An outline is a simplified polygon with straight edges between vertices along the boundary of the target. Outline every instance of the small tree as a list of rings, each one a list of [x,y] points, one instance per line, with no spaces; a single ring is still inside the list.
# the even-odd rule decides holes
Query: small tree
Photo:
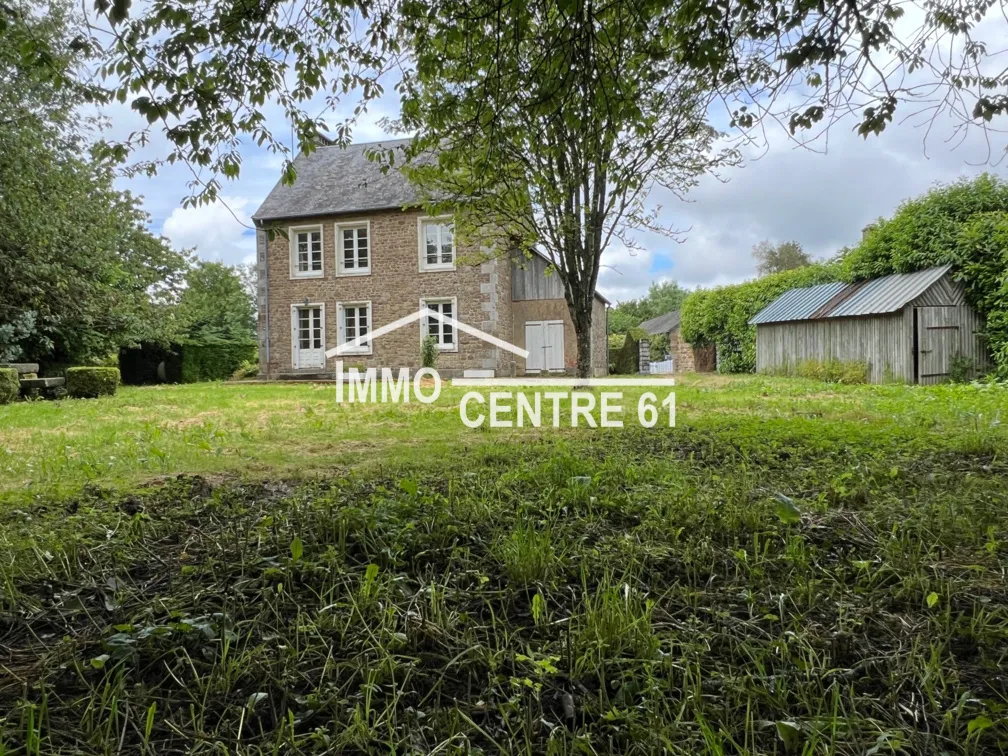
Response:
[[[674,236],[674,230],[658,224],[656,210],[645,207],[648,194],[656,184],[682,196],[701,175],[737,157],[715,149],[716,132],[705,122],[710,99],[704,80],[677,63],[678,50],[667,33],[674,14],[662,4],[576,2],[568,7],[542,0],[499,7],[495,0],[440,2],[434,12],[407,17],[416,57],[416,73],[404,83],[403,127],[420,132],[412,150],[414,178],[426,189],[431,211],[465,206],[458,234],[483,247],[506,253],[541,249],[561,282],[578,341],[577,375],[589,376],[593,303],[602,253],[615,238],[632,245],[631,231],[640,227]],[[437,160],[422,159],[436,150]]]
[[[754,246],[752,252],[752,256],[757,262],[757,272],[760,277],[808,266],[812,263],[810,256],[804,251],[799,242],[795,241],[789,241],[776,245],[765,239]]]

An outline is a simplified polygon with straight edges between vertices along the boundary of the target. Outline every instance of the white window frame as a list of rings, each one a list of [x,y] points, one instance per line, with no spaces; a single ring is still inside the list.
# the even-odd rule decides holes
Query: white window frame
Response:
[[[310,302],[306,303],[291,303],[291,350],[292,368],[296,370],[315,370],[324,369],[326,365],[326,307],[324,302]],[[296,340],[299,336],[298,330],[299,326],[298,317],[298,310],[317,307],[320,309],[321,339],[323,354],[322,368],[301,368],[298,364],[297,355],[300,349]]]
[[[451,215],[442,216],[424,216],[418,217],[417,224],[419,267],[419,272],[452,271],[456,270],[456,261],[458,256],[457,241],[454,234],[454,222]],[[440,262],[433,264],[427,263],[424,227],[425,223],[436,223],[440,225],[447,225],[452,227],[453,240],[452,247],[452,260],[450,264]]]
[[[360,301],[337,302],[337,326],[338,330],[337,343],[339,347],[348,342],[345,332],[344,317],[344,313],[347,308],[351,308],[358,309],[364,307],[366,308],[368,323],[368,334],[372,333],[374,329],[372,311],[372,304],[371,300],[364,300]],[[373,352],[373,340],[369,339],[367,345],[348,349],[342,354],[359,355],[371,355]]]
[[[433,296],[420,299],[420,308],[426,311],[428,304],[452,304],[453,319],[459,322],[457,297],[439,297]],[[459,330],[457,327],[453,329],[453,341],[451,345],[444,345],[439,338],[438,347],[439,351],[446,352],[458,352]],[[423,341],[429,333],[428,320],[426,316],[419,321],[421,326],[420,333],[420,340]],[[439,329],[439,334],[443,335],[443,329]],[[442,321],[438,321],[440,326],[444,325]]]
[[[336,272],[336,276],[365,276],[371,274],[372,252],[372,240],[370,219],[351,221],[342,221],[335,224],[334,228]],[[363,268],[355,268],[347,270],[344,266],[343,243],[343,230],[365,228],[367,235],[367,266]],[[356,258],[356,234],[355,236],[355,260]]]
[[[288,228],[290,265],[290,279],[306,279],[323,278],[325,274],[324,265],[325,252],[324,235],[324,224],[309,224],[311,225],[292,226]],[[302,272],[298,270],[297,261],[297,233],[318,231],[320,235],[320,260],[321,270]],[[309,249],[309,263],[311,258]]]

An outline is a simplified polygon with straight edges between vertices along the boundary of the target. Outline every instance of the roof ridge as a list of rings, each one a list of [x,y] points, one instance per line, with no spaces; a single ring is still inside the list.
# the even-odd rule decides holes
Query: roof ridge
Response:
[[[354,147],[361,147],[396,142],[408,142],[412,140],[412,137],[398,137],[388,138],[363,142],[352,142],[344,147],[333,140],[327,137],[329,144],[321,145],[316,149],[325,149],[329,148],[344,149],[348,149]]]

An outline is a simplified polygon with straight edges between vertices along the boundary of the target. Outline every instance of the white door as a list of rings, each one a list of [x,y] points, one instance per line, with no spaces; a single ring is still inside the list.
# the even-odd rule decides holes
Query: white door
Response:
[[[292,330],[293,362],[295,368],[299,369],[312,368],[323,368],[325,364],[323,309],[321,305],[312,305],[305,307],[293,307]]]
[[[563,321],[530,321],[525,324],[525,348],[529,351],[529,356],[526,361],[526,372],[559,371],[564,371],[564,334]]]
[[[545,332],[544,323],[540,321],[534,322],[527,322],[525,326],[525,348],[529,353],[526,363],[526,372],[538,372],[543,370],[545,365],[544,357],[545,345]]]
[[[547,321],[545,324],[546,343],[545,358],[545,368],[549,371],[564,371],[564,328],[563,321]]]

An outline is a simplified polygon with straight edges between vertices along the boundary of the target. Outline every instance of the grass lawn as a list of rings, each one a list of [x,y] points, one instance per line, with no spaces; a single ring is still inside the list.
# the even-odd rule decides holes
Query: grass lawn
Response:
[[[459,390],[447,389],[436,406],[336,406],[333,386],[233,384],[123,389],[113,398],[0,406],[0,753],[841,753],[997,753],[1008,749],[1008,390],[995,387],[832,386],[801,380],[688,376],[677,389],[676,429],[470,430],[458,418]]]

